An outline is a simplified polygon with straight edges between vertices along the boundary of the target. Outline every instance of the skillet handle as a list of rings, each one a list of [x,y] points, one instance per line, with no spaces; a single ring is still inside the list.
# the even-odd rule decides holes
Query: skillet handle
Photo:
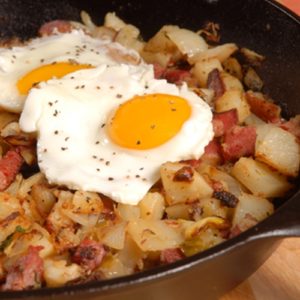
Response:
[[[257,235],[261,238],[265,238],[288,237],[300,237],[300,192],[298,192],[285,204],[281,207],[273,214],[271,218],[266,219],[265,221],[261,223],[263,230]]]

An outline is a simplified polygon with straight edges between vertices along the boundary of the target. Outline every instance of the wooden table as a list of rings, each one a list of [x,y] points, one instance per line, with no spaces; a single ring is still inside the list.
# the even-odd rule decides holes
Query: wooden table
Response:
[[[300,238],[289,238],[282,241],[280,246],[258,271],[252,275],[249,279],[219,300],[300,300]]]
[[[278,2],[279,2],[295,12],[299,15],[300,15],[300,1],[298,0],[278,0]]]

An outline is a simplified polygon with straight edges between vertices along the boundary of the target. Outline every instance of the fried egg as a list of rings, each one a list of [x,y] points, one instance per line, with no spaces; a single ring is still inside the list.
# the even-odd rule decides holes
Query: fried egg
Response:
[[[204,148],[213,137],[212,120],[212,113],[208,105],[185,85],[179,87],[164,80],[155,79],[152,66],[144,64],[137,66],[121,64],[112,66],[103,65],[96,68],[77,71],[60,79],[51,80],[40,84],[39,88],[33,88],[28,96],[20,120],[20,126],[26,132],[38,132],[38,165],[50,182],[66,186],[71,189],[78,189],[99,192],[118,202],[135,205],[140,201],[150,188],[159,178],[159,168],[163,162],[199,158],[204,152]]]
[[[34,39],[24,46],[20,47],[4,48],[0,48],[0,106],[10,111],[17,112],[21,112],[27,94],[32,87],[42,81],[48,80],[54,77],[59,78],[78,70],[95,67],[104,64],[110,65],[129,62],[135,64],[139,63],[140,59],[139,55],[134,51],[126,49],[119,44],[108,41],[93,38],[83,33],[83,31],[73,31],[70,33],[58,34],[53,36]]]

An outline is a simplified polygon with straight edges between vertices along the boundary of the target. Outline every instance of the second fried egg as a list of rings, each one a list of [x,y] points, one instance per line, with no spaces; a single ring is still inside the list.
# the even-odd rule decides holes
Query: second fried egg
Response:
[[[155,80],[152,66],[146,65],[133,66],[121,64],[112,66],[105,65],[92,69],[78,71],[63,78],[41,83],[39,89],[32,89],[27,99],[20,121],[21,127],[25,132],[38,132],[38,154],[39,166],[50,182],[65,185],[69,188],[100,192],[116,201],[129,204],[137,204],[159,178],[159,169],[161,164],[167,161],[176,161],[184,159],[199,158],[203,153],[205,147],[213,137],[212,122],[212,114],[208,105],[185,85],[178,87],[163,80]]]

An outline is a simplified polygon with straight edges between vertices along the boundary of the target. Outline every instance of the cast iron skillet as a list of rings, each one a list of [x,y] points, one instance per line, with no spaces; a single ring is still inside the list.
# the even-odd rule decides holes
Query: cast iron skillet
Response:
[[[79,19],[79,11],[83,9],[89,12],[97,23],[102,23],[104,14],[108,11],[116,11],[121,18],[134,24],[140,28],[145,38],[149,37],[165,24],[175,24],[195,30],[200,28],[207,21],[213,21],[221,24],[222,42],[234,41],[241,46],[248,47],[267,56],[267,60],[261,72],[265,81],[266,89],[274,99],[281,101],[286,115],[300,113],[300,83],[300,20],[297,16],[270,0],[189,0],[161,0],[141,1],[97,0],[73,1],[57,0],[53,1],[39,0],[0,0],[0,38],[8,38],[15,35],[25,39],[36,35],[37,28],[46,21],[54,19]],[[235,238],[202,253],[175,263],[137,274],[121,278],[53,289],[46,289],[18,292],[0,292],[0,299],[50,299],[79,299],[126,300],[141,299],[145,300],[156,299],[170,300],[195,299],[214,299],[239,284],[251,274],[266,260],[279,244],[281,237],[300,236],[300,192],[296,191],[271,217]]]

